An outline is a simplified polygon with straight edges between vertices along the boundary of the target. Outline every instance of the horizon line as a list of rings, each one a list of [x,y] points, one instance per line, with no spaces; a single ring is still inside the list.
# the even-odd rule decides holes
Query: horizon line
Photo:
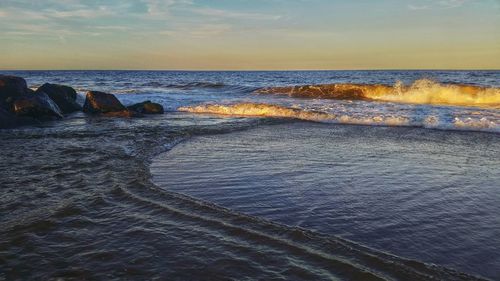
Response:
[[[371,68],[361,69],[148,69],[144,68],[130,69],[92,69],[87,69],[0,69],[0,71],[70,71],[143,71],[188,72],[285,72],[315,71],[319,72],[324,71],[500,71],[500,68],[377,68],[369,69]]]

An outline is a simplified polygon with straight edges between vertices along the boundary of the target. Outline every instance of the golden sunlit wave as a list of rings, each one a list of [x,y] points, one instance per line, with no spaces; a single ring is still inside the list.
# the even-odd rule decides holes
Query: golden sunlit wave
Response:
[[[223,115],[265,117],[272,117],[291,118],[304,120],[317,121],[332,119],[336,117],[335,115],[322,112],[308,111],[271,104],[251,103],[236,103],[238,104],[226,105],[210,104],[187,107],[181,107],[177,110],[186,112],[197,113],[219,114]]]
[[[272,104],[254,103],[239,103],[230,105],[212,104],[207,104],[203,105],[182,107],[178,108],[179,111],[195,113],[214,114],[234,116],[260,117],[290,118],[310,121],[348,124],[375,125],[402,126],[407,126],[410,122],[408,118],[403,116],[384,116],[380,115],[372,116],[359,116],[339,115],[323,112],[315,111],[311,111],[300,109],[281,106]]]
[[[400,82],[392,86],[377,84],[332,84],[278,87],[270,87],[257,90],[256,93],[267,94],[280,94],[287,95],[291,97],[329,99],[360,100],[394,102],[403,103],[465,106],[487,107],[500,108],[500,88],[492,88],[469,85],[449,84],[442,84],[426,79],[421,79],[408,86],[404,85]]]
[[[412,118],[411,116],[382,114],[375,112],[367,112],[360,114],[344,112],[338,114],[287,107],[273,104],[255,103],[238,103],[234,104],[205,104],[193,106],[178,107],[178,111],[202,114],[212,114],[228,116],[258,117],[287,118],[326,123],[363,125],[388,126],[414,126],[431,128],[463,130],[482,130],[496,132],[500,130],[498,123],[493,120],[486,118],[455,117],[453,121],[442,120],[437,116],[431,115],[421,118]]]

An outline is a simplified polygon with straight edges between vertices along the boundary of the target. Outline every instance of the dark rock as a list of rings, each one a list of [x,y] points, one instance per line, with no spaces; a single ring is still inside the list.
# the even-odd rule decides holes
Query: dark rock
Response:
[[[0,107],[0,129],[11,128],[18,126],[18,121],[16,116],[4,109]]]
[[[2,108],[0,108],[0,129],[14,128],[19,126],[32,125],[41,125],[41,122],[38,120],[30,117],[24,116],[17,116],[14,114]]]
[[[62,113],[66,114],[82,110],[82,107],[76,102],[77,94],[75,90],[69,86],[53,84],[46,83],[37,89],[37,92],[43,92],[47,94],[58,106]]]
[[[43,92],[37,92],[34,94],[28,94],[22,97],[17,99],[13,104],[13,110],[17,116],[21,116],[30,117],[37,119],[50,119],[55,118],[60,119],[63,117],[56,103],[50,99],[48,95]]]
[[[153,103],[150,101],[146,101],[144,102],[139,103],[126,107],[130,110],[143,114],[163,114],[164,110],[163,106],[157,103]]]
[[[23,78],[14,76],[0,75],[0,107],[8,111],[10,111],[15,100],[24,96],[29,93],[26,82]]]
[[[117,98],[113,95],[102,92],[96,91],[89,91],[86,95],[86,99],[84,104],[83,111],[87,113],[101,113],[118,112],[125,111],[126,109]]]

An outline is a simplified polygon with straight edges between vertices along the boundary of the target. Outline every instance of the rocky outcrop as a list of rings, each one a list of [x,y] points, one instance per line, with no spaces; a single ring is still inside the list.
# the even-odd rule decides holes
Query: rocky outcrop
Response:
[[[20,77],[5,75],[0,75],[0,129],[32,124],[37,124],[41,121],[52,119],[62,119],[64,114],[82,110],[86,113],[95,114],[112,117],[137,117],[143,114],[159,114],[164,113],[163,107],[159,104],[148,101],[132,105],[128,108],[123,105],[114,95],[96,91],[89,91],[86,95],[85,103],[82,108],[77,102],[77,93],[73,88],[68,86],[55,84],[45,83],[35,91],[28,88],[25,80]]]
[[[96,91],[89,91],[86,96],[85,105],[84,103],[83,111],[87,113],[96,114],[101,114],[108,117],[127,117],[125,118],[134,117],[139,117],[140,113],[128,109],[113,95],[102,92]]]
[[[57,105],[63,114],[68,114],[77,111],[81,111],[82,107],[76,102],[77,97],[77,93],[72,87],[61,85],[45,83],[37,89],[37,92],[43,92],[47,94]]]
[[[83,107],[83,111],[87,113],[97,114],[101,113],[120,112],[128,109],[113,95],[102,92],[96,91],[89,91],[86,95],[86,99]]]
[[[140,103],[139,103],[126,107],[130,110],[143,114],[163,114],[164,110],[163,106],[157,103],[154,103],[150,101],[145,101]]]
[[[59,119],[63,118],[61,111],[57,105],[48,95],[43,92],[37,92],[33,94],[28,94],[22,97],[17,99],[13,104],[13,109],[14,113],[18,116],[25,117],[29,117],[37,119],[52,119],[54,118]]]
[[[15,100],[24,96],[29,93],[26,82],[23,78],[14,76],[4,75],[0,75],[0,106],[5,110],[10,111]]]

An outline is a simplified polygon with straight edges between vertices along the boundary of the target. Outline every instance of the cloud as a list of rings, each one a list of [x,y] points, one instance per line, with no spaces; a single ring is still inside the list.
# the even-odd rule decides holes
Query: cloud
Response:
[[[170,15],[170,11],[174,6],[181,5],[192,5],[194,4],[192,0],[143,0],[142,2],[146,4],[147,10],[147,14],[150,16],[163,16]]]
[[[272,15],[257,13],[253,13],[237,12],[225,10],[209,8],[195,8],[190,11],[200,15],[221,18],[235,18],[240,19],[261,20],[277,20],[282,17],[279,15]]]
[[[112,28],[108,27],[107,30],[117,30],[121,28],[119,22],[115,20],[122,15],[127,15],[126,10],[129,7],[121,2],[116,5],[111,6],[101,5],[97,2],[76,0],[58,1],[47,0],[41,1],[32,1],[28,2],[23,0],[15,1],[5,0],[1,0],[3,8],[0,11],[0,24],[2,27],[0,34],[12,36],[48,36],[53,37],[82,35],[95,36],[104,30],[103,26],[111,22]],[[96,23],[102,23],[96,27],[92,27]]]
[[[116,14],[106,7],[102,6],[95,10],[93,9],[64,10],[45,10],[43,14],[47,17],[60,18],[62,19],[69,18],[92,19],[102,17],[107,17]]]
[[[442,0],[438,2],[438,4],[444,7],[451,8],[459,7],[463,5],[464,4],[470,0]]]
[[[411,10],[425,10],[430,9],[430,6],[428,5],[415,5],[409,4],[408,7]]]
[[[8,20],[12,20],[16,21],[21,20],[27,21],[36,20],[46,20],[47,18],[45,15],[39,12],[27,10],[23,10],[14,8],[10,9],[6,9],[2,11],[0,11],[0,18],[4,18]]]
[[[470,2],[473,0],[441,0],[437,1],[433,0],[422,0],[417,3],[410,4],[408,5],[408,9],[413,10],[419,10],[440,9],[444,9],[457,8],[462,6],[468,2]]]
[[[16,20],[32,21],[35,20],[64,19],[92,19],[94,18],[111,16],[115,14],[112,8],[106,6],[90,7],[80,5],[56,6],[49,6],[39,9],[35,9],[34,7],[28,8],[22,8],[14,6],[9,7],[2,11],[0,11],[0,17]]]
[[[66,36],[69,42],[71,36],[96,36],[121,32],[126,32],[132,34],[154,33],[174,37],[199,37],[219,36],[239,27],[243,24],[242,21],[259,22],[276,21],[283,18],[279,15],[255,12],[247,10],[231,10],[214,7],[210,4],[200,5],[193,0],[110,0],[106,1],[90,0],[67,0],[63,1],[51,0],[32,1],[28,0],[0,0],[2,2],[0,12],[0,35],[33,36],[48,36],[56,38],[61,35]]]

